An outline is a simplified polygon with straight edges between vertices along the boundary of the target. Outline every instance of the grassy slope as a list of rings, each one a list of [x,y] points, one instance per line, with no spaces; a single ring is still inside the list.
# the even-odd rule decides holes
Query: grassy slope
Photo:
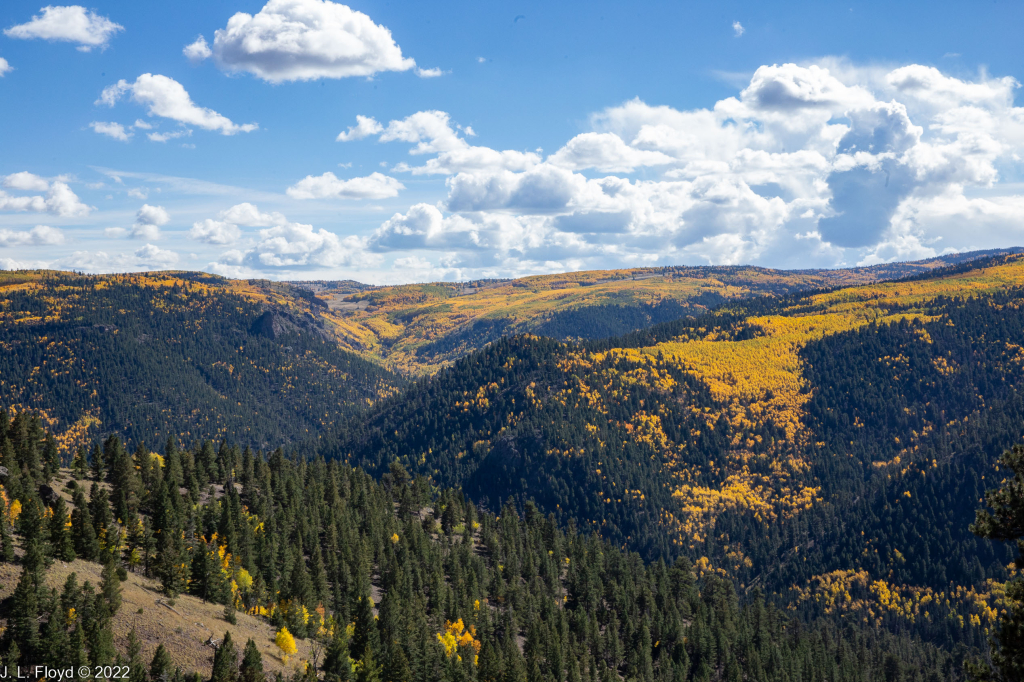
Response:
[[[298,653],[285,664],[274,642],[275,631],[265,619],[236,611],[236,626],[224,620],[224,606],[206,602],[192,595],[179,595],[171,606],[158,581],[130,572],[127,581],[121,582],[123,604],[115,616],[113,627],[116,647],[121,654],[126,654],[129,633],[134,629],[142,647],[141,656],[148,666],[158,645],[163,643],[175,664],[185,672],[198,671],[206,678],[211,674],[214,649],[206,643],[212,637],[219,642],[229,630],[239,656],[248,638],[254,640],[263,655],[264,670],[271,674],[281,671],[288,675],[295,670],[301,670],[310,654],[309,641],[296,639]],[[88,580],[97,590],[101,581],[102,565],[77,559],[70,563],[56,561],[47,569],[46,580],[48,586],[60,591],[69,574],[75,573],[79,587]],[[21,573],[21,566],[14,564],[0,563],[0,602],[4,602],[13,594]],[[50,485],[65,498],[69,511],[73,510],[72,497],[66,485],[71,479],[70,471],[64,468]],[[109,483],[101,482],[98,486],[109,491]],[[82,481],[87,491],[93,484],[89,481]]]

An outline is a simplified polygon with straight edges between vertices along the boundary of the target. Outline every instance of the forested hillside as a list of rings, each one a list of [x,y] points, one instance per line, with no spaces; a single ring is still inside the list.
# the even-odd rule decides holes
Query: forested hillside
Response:
[[[130,666],[130,680],[258,681],[275,668],[296,680],[537,682],[723,680],[961,680],[966,650],[952,654],[911,637],[819,619],[799,623],[756,593],[740,599],[732,582],[711,572],[695,573],[689,560],[648,562],[541,512],[530,502],[521,513],[510,503],[489,514],[452,489],[435,490],[423,476],[413,479],[395,462],[381,481],[334,461],[292,461],[275,450],[268,458],[224,444],[179,448],[172,440],[158,455],[141,447],[129,454],[115,435],[98,445],[87,470],[84,453],[75,458],[63,496],[46,486],[64,478],[52,439],[29,413],[0,413],[0,463],[9,470],[4,489],[13,501],[0,503],[0,562],[17,562],[16,586],[0,606],[5,624],[0,649],[7,666],[53,661],[72,668],[75,682],[97,666]],[[216,638],[177,626],[178,608],[195,608],[196,599],[223,606],[222,620],[199,623]],[[145,594],[134,588],[145,575],[155,580],[148,602],[135,613],[124,612]]]
[[[94,435],[115,432],[133,442],[156,446],[172,435],[185,439],[217,437],[228,433],[255,447],[271,447],[304,439],[402,384],[403,379],[339,347],[329,325],[310,312],[311,303],[282,285],[236,283],[199,273],[165,273],[150,275],[88,276],[65,273],[0,273],[0,405],[40,411],[50,422],[66,450]]]
[[[216,678],[219,660],[188,657],[190,633],[163,634],[157,618],[133,645],[128,619],[114,615],[116,572],[131,571],[132,600],[153,590],[192,595],[179,614],[204,613],[203,601],[246,611],[240,632],[263,633],[254,650],[275,652],[264,629],[287,627],[326,680],[521,680],[962,679],[964,661],[984,652],[1002,614],[1017,602],[1004,585],[1017,573],[1012,545],[975,537],[969,527],[986,491],[1006,481],[996,457],[1024,437],[1024,256],[995,257],[823,273],[788,273],[738,268],[588,273],[505,282],[377,288],[351,283],[278,284],[182,273],[91,277],[66,273],[4,273],[0,285],[0,398],[14,420],[0,419],[0,543],[5,561],[0,617],[9,618],[0,652],[4,662],[81,642],[82,657],[154,657],[158,640],[169,642],[157,671],[196,670]],[[103,597],[76,583],[59,592],[70,568],[46,569],[53,559],[95,562],[81,573],[101,578]],[[75,626],[68,607],[109,629]],[[915,274],[898,282],[873,281],[894,271]],[[266,670],[288,667],[285,654]]]
[[[576,273],[511,280],[376,288],[354,282],[279,283],[229,280],[208,274],[179,272],[92,276],[47,271],[0,273],[0,402],[13,407],[41,410],[66,448],[87,437],[116,432],[131,440],[152,437],[152,447],[171,434],[183,439],[216,437],[230,433],[254,446],[271,447],[313,437],[405,383],[407,376],[424,376],[501,337],[524,331],[561,339],[601,338],[701,314],[724,303],[764,293],[776,297],[811,288],[929,271],[946,264],[981,257],[981,252],[911,263],[845,270],[788,272],[745,267],[670,268]]]
[[[999,616],[1012,548],[976,539],[967,529],[985,489],[999,478],[993,464],[1001,451],[1024,437],[1024,404],[1018,393],[1024,376],[1024,262],[1014,257],[941,271],[933,277],[746,302],[616,339],[576,345],[527,336],[504,339],[379,404],[367,415],[344,424],[321,442],[321,452],[378,471],[395,460],[446,485],[462,486],[473,500],[495,511],[509,493],[522,505],[530,498],[561,521],[594,530],[615,545],[637,551],[647,560],[690,558],[700,571],[732,577],[745,594],[758,587],[800,613],[866,621],[952,647],[964,642],[980,647]]]
[[[505,335],[529,333],[561,339],[596,339],[618,335],[682,317],[698,316],[725,302],[762,295],[779,296],[807,290],[855,285],[906,277],[1000,253],[1019,253],[1019,247],[995,251],[953,254],[922,261],[835,270],[786,271],[746,266],[671,267],[579,272],[501,280],[423,284],[370,288],[351,282],[292,282],[316,294],[329,308],[344,343],[399,370],[416,375],[427,374]]]

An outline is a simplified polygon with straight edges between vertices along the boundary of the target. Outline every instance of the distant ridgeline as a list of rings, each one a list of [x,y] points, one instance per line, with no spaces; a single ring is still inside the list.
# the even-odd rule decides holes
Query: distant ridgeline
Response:
[[[352,282],[292,282],[312,293],[329,307],[343,344],[411,375],[428,374],[502,336],[524,332],[561,339],[597,339],[619,335],[685,316],[698,316],[723,303],[761,295],[783,296],[806,290],[863,284],[907,277],[989,256],[1019,253],[1019,248],[949,255],[922,261],[837,270],[810,270],[788,271],[746,266],[665,267],[567,273],[502,280],[372,287]]]
[[[41,411],[70,450],[76,442],[107,433],[118,433],[131,442],[156,447],[172,435],[187,440],[227,436],[255,447],[268,448],[308,438],[331,423],[403,384],[402,378],[338,346],[328,324],[311,312],[316,307],[287,286],[264,283],[232,282],[200,273],[162,273],[149,275],[89,276],[48,272],[44,273],[0,273],[0,405]]]
[[[576,344],[523,335],[505,338],[380,402],[358,419],[342,423],[320,442],[321,453],[380,472],[395,460],[446,485],[462,487],[476,502],[495,511],[510,493],[521,506],[531,499],[544,511],[653,560],[688,556],[701,571],[731,576],[745,592],[758,586],[799,612],[874,622],[951,646],[960,641],[981,647],[998,618],[1011,548],[974,538],[967,530],[984,491],[1000,480],[993,463],[1001,451],[1024,438],[1024,347],[1024,261],[1014,255],[951,266],[930,277],[729,303],[702,317],[682,319],[614,339]]]

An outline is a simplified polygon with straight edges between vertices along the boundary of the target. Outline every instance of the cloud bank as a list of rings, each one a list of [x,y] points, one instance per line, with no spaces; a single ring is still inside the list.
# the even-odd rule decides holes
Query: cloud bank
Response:
[[[417,204],[385,221],[366,241],[369,252],[436,262],[432,271],[465,276],[517,274],[558,269],[680,263],[755,263],[783,267],[842,266],[931,257],[943,252],[1024,243],[1024,199],[1019,190],[1024,152],[1024,109],[1013,105],[1019,83],[1012,78],[957,79],[928,66],[910,65],[890,70],[860,67],[838,60],[760,66],[741,91],[704,109],[682,110],[634,99],[591,115],[588,129],[545,157],[531,151],[499,150],[471,144],[446,111],[421,111],[386,124],[364,115],[336,137],[349,145],[365,138],[407,144],[414,163],[399,163],[395,172],[446,176],[446,195],[435,204]],[[460,268],[444,270],[441,260]]]

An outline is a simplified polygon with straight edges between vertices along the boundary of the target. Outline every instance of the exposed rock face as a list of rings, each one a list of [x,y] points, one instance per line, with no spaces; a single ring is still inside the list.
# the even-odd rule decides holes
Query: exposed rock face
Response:
[[[60,497],[59,493],[49,486],[44,484],[39,487],[39,493],[42,500],[48,507],[52,507],[57,504],[58,500]]]
[[[258,336],[264,336],[271,339],[276,339],[283,334],[300,331],[299,327],[284,317],[280,314],[270,311],[266,311],[254,322],[250,329],[250,334]]]
[[[276,339],[287,334],[308,332],[324,338],[329,337],[320,320],[313,316],[308,314],[298,317],[286,312],[267,310],[250,327],[249,334],[256,336],[263,336],[270,339]]]

